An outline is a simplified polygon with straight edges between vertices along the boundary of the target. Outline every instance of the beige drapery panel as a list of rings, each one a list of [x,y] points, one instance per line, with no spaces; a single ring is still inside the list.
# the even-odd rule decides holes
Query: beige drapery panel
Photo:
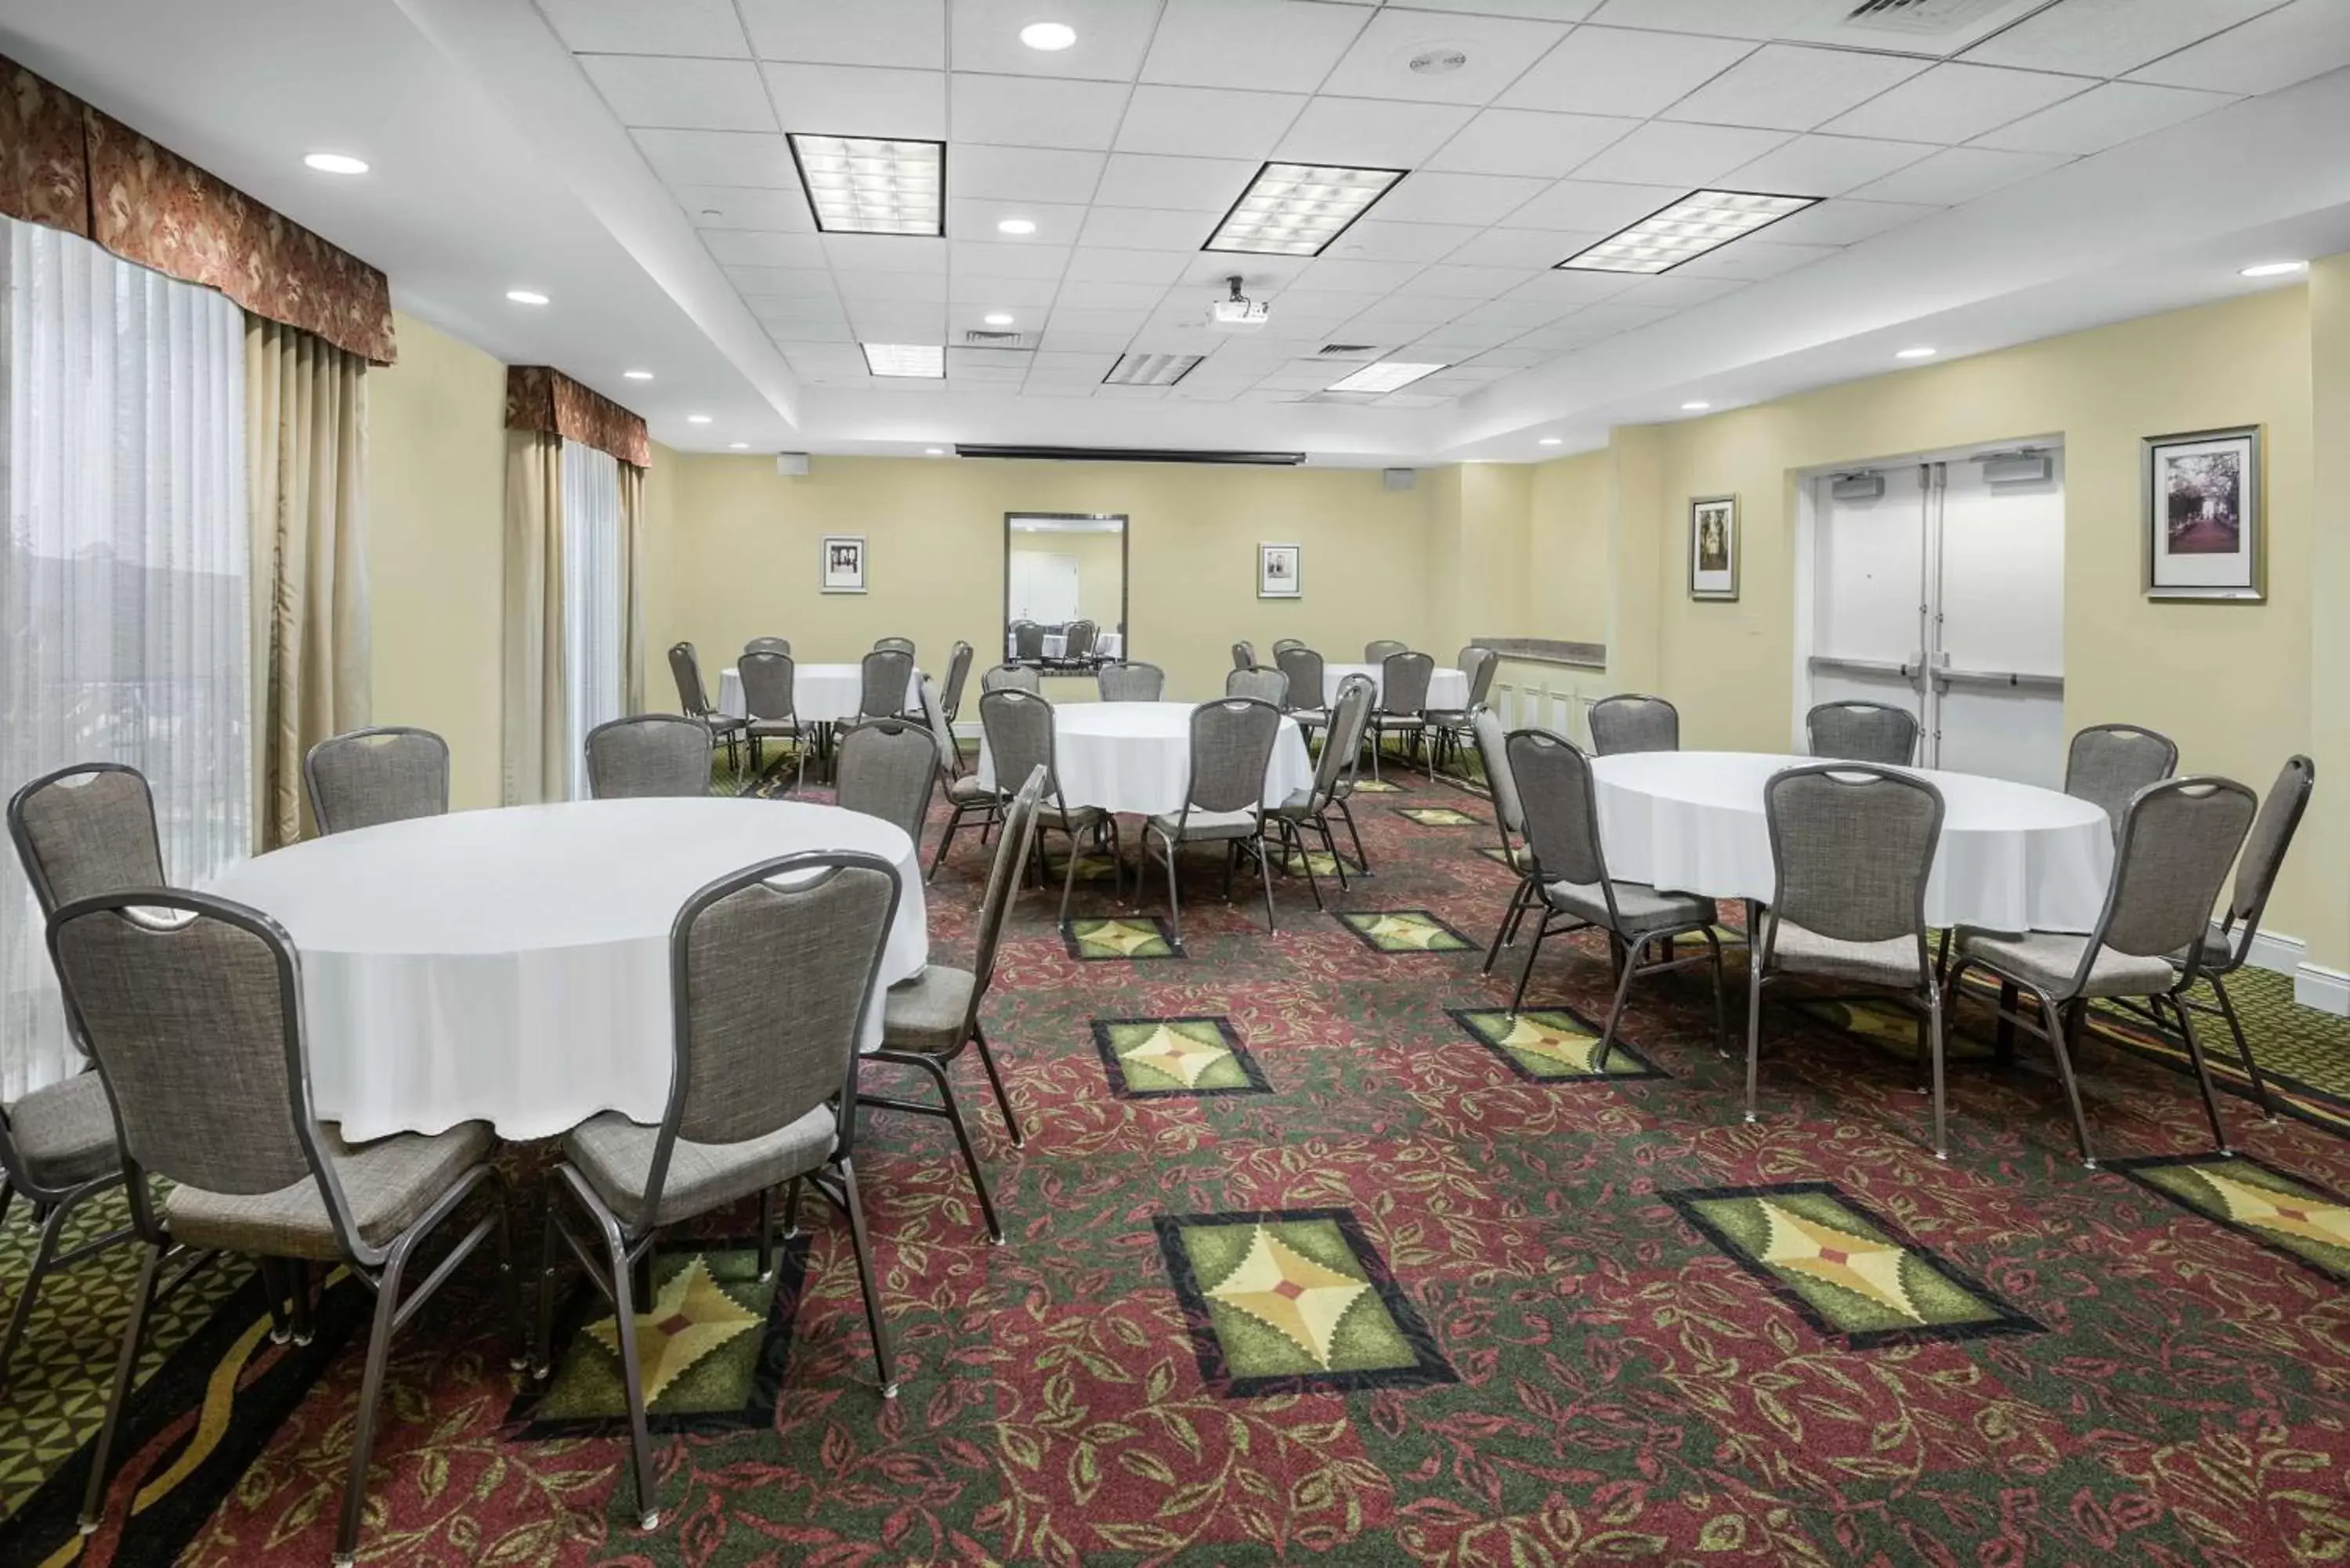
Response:
[[[509,805],[563,799],[567,769],[564,591],[565,587],[562,438],[550,432],[508,430],[504,575],[503,801]]]
[[[645,469],[622,460],[619,467],[623,537],[621,544],[623,656],[623,712],[632,714],[646,711],[644,598]]]
[[[248,315],[245,343],[248,488],[251,519],[256,848],[267,851],[300,838],[305,807],[301,762],[309,746],[332,734],[369,722],[371,688],[371,629],[367,558],[367,361],[302,330]]]

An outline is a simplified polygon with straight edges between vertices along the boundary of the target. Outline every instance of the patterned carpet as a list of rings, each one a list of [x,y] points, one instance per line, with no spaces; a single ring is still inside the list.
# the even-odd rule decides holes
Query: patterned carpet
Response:
[[[2211,1159],[2199,1106],[2167,1042],[2115,1025],[2084,1050],[2084,1092],[2108,1169],[2078,1167],[2061,1093],[2042,1054],[1994,1066],[1976,1009],[1953,1055],[1950,1162],[1930,1158],[1907,1029],[1866,1009],[1793,997],[1768,1011],[1761,1124],[1739,1121],[1741,1065],[1718,1058],[1696,971],[1640,985],[1616,1050],[1598,1060],[1609,976],[1596,943],[1548,944],[1523,1015],[1504,1012],[1515,955],[1490,980],[1476,971],[1508,891],[1483,800],[1395,769],[1401,791],[1357,806],[1375,875],[1317,916],[1301,877],[1276,888],[1282,929],[1269,937],[1245,880],[1226,906],[1213,851],[1187,865],[1180,950],[1157,888],[1131,909],[1084,876],[1071,928],[1052,925],[1056,891],[1019,900],[989,1019],[1029,1141],[1009,1145],[973,1063],[956,1069],[1011,1236],[991,1249],[945,1127],[904,1116],[871,1119],[864,1175],[905,1392],[879,1400],[844,1227],[815,1204],[772,1281],[756,1279],[746,1207],[664,1251],[639,1339],[659,1439],[662,1528],[631,1527],[611,1324],[575,1297],[559,1316],[557,1369],[542,1388],[510,1371],[489,1269],[473,1264],[395,1342],[361,1558],[400,1563],[1539,1564],[1610,1558],[1715,1563],[2301,1563],[2350,1556],[2350,1149],[2327,1115],[2345,1080],[2330,1023],[2287,1016],[2262,976],[2239,994],[2293,1088],[2293,1114],[2270,1125],[2228,1096],[2238,1160]],[[215,1271],[175,1306],[143,1384],[104,1531],[78,1538],[72,1515],[130,1270],[122,1253],[70,1275],[35,1320],[31,1355],[0,1418],[0,1563],[322,1563],[350,1440],[365,1292],[330,1282],[311,1345],[273,1345],[250,1279]],[[985,862],[966,836],[931,898],[934,949],[960,959]],[[516,1151],[524,1256],[535,1257],[540,1148]],[[0,1226],[0,1279],[20,1278],[30,1234],[19,1210]]]

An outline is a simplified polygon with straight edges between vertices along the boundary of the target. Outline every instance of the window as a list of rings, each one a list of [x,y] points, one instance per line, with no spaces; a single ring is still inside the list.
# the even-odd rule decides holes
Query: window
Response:
[[[243,312],[221,295],[129,265],[83,240],[34,224],[0,219],[0,416],[7,527],[0,579],[0,789],[78,761],[115,761],[140,767],[153,787],[165,868],[176,885],[194,886],[250,852],[252,753]],[[0,1096],[10,1099],[76,1070],[36,906],[14,854],[0,857]]]
[[[620,717],[624,687],[621,564],[622,526],[618,459],[603,452],[567,439],[562,451],[566,685],[569,746],[569,798],[585,799],[588,794],[584,747],[586,734],[598,724]]]

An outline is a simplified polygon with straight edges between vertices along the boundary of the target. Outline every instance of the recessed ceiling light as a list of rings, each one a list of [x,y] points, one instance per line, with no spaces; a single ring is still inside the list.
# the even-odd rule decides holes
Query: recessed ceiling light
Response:
[[[1203,250],[1302,256],[1317,255],[1402,177],[1404,171],[1266,162],[1205,244]]]
[[[946,454],[946,448],[933,446],[924,449],[927,455],[938,456]]]
[[[1540,438],[1538,444],[1544,446],[1555,446],[1562,444],[1562,438],[1555,437],[1549,437]]]
[[[2303,270],[2307,265],[2305,261],[2291,260],[2255,264],[2240,269],[2240,275],[2255,278],[2289,275]]]
[[[712,416],[702,413],[691,413],[687,416],[687,421],[691,424],[705,425],[712,422]]]
[[[305,156],[303,162],[309,168],[317,171],[338,175],[357,175],[368,172],[370,166],[366,161],[349,155],[329,152],[314,152]]]
[[[1559,268],[1646,275],[1660,274],[1812,205],[1821,199],[1808,196],[1699,190],[1558,264]]]
[[[1102,379],[1102,385],[1164,387],[1176,384],[1202,360],[1203,356],[1173,354],[1127,353],[1120,356]]]
[[[942,379],[944,375],[943,345],[902,345],[867,343],[861,346],[871,374],[878,377],[899,377]]]
[[[1000,220],[996,226],[999,233],[1011,235],[1032,235],[1036,230],[1035,222],[1027,219],[1014,217]]]
[[[1076,37],[1075,30],[1067,25],[1055,22],[1037,22],[1023,27],[1019,35],[1022,42],[1031,48],[1047,52],[1056,52],[1073,47]]]
[[[934,236],[942,234],[941,177],[944,146],[941,141],[858,138],[793,133],[787,138],[819,232]]]
[[[514,289],[506,292],[505,296],[511,302],[532,306],[544,306],[549,303],[549,297],[543,293],[525,289]]]
[[[729,442],[730,450],[740,451],[749,450],[749,443],[743,441]]]
[[[1710,410],[1711,406],[1710,402],[1702,400],[1692,400],[1683,402],[1680,406],[1681,411],[1704,411]]]
[[[1004,312],[992,312],[983,317],[983,324],[993,328],[1013,326],[1015,318],[1012,314]]]
[[[623,371],[624,378],[631,380],[647,381],[654,379],[654,373],[648,369],[631,369]]]
[[[1384,393],[1392,391],[1447,367],[1440,364],[1380,360],[1362,368],[1327,387],[1328,391]]]
[[[1932,358],[1938,353],[1938,349],[1929,346],[1917,346],[1898,350],[1895,357],[1899,359],[1921,359]]]

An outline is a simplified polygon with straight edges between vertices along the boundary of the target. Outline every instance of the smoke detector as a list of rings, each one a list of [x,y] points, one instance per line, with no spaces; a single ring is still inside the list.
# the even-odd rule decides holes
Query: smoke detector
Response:
[[[1211,329],[1223,332],[1251,331],[1263,327],[1269,318],[1269,303],[1251,300],[1242,293],[1242,278],[1239,274],[1228,276],[1229,296],[1211,302],[1208,313],[1208,324]]]
[[[1466,65],[1468,58],[1466,51],[1455,46],[1440,45],[1418,51],[1408,60],[1408,68],[1416,75],[1428,76],[1446,75],[1459,70]]]

